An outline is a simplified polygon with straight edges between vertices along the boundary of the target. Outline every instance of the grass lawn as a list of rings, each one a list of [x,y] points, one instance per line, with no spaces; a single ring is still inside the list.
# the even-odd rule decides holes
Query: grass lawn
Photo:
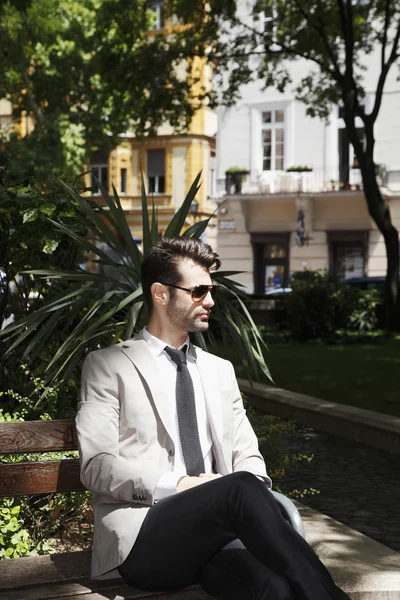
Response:
[[[293,343],[289,344],[270,343],[266,355],[266,361],[277,386],[319,398],[393,415],[400,417],[400,339],[392,339],[371,344],[331,345]],[[230,359],[236,366],[240,365],[240,359],[232,348],[220,353]],[[238,367],[237,374],[245,377],[244,371]]]

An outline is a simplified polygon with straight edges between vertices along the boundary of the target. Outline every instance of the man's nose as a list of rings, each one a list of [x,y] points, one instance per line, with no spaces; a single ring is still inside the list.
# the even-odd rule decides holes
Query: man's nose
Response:
[[[211,294],[211,292],[208,292],[204,299],[202,303],[203,306],[210,307],[214,306],[215,303]]]

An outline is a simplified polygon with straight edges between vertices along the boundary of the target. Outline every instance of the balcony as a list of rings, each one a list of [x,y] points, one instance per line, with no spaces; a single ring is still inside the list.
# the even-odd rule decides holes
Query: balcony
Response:
[[[225,194],[230,194],[240,193],[245,195],[264,194],[281,194],[316,193],[342,191],[358,191],[362,190],[362,180],[360,170],[355,168],[348,168],[345,173],[342,168],[342,179],[339,178],[338,167],[327,168],[314,169],[307,171],[269,171],[257,176],[252,174],[242,176],[241,185],[238,186],[231,178],[221,181],[221,184],[225,185]]]
[[[266,171],[261,174],[253,173],[241,175],[239,182],[234,176],[218,179],[217,184],[217,197],[239,194],[246,195],[282,194],[290,194],[307,193],[312,194],[336,192],[348,193],[363,190],[363,186],[360,169],[349,167],[340,167],[336,166],[299,171]],[[400,170],[386,170],[385,165],[377,165],[378,184],[385,189],[386,193],[393,194],[400,192]]]
[[[172,202],[172,194],[155,194],[147,193],[147,203],[150,210],[154,198],[154,205],[159,209],[174,209]],[[138,195],[130,195],[120,194],[119,196],[121,203],[123,209],[127,211],[142,211],[142,198]],[[102,196],[97,194],[90,196],[104,206],[106,204]]]

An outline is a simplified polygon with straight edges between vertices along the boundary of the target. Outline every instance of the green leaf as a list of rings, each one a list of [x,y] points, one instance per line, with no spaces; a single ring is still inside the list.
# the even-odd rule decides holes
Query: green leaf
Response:
[[[206,229],[209,223],[211,217],[207,219],[196,223],[195,223],[188,228],[183,234],[186,237],[193,237],[200,238]]]
[[[152,244],[152,238],[149,221],[148,209],[144,178],[142,171],[141,176],[141,189],[142,211],[142,220],[143,242],[143,252],[145,256],[147,254]]]
[[[175,214],[166,229],[163,237],[170,237],[179,236],[182,230],[191,205],[200,187],[199,182],[202,173],[199,173],[192,184],[190,189],[184,201],[179,209]]]

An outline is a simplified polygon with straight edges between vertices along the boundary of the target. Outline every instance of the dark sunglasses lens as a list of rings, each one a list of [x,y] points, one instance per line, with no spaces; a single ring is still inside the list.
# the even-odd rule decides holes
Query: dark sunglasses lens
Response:
[[[214,286],[210,287],[212,286],[200,285],[202,286],[198,286],[193,290],[192,295],[194,301],[199,301],[203,300],[210,290],[212,297],[216,296],[215,295],[216,291],[217,288]]]

